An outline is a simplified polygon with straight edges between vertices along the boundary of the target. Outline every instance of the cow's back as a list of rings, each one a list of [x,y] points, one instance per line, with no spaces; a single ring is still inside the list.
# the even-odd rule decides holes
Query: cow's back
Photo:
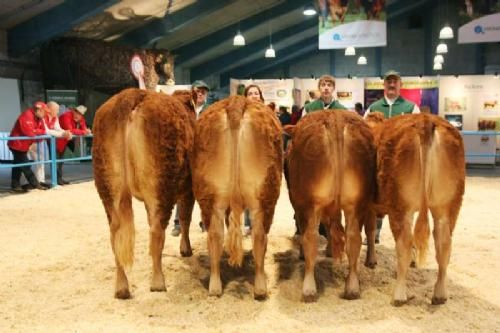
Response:
[[[420,208],[423,195],[423,191],[427,191],[427,199],[430,207],[449,204],[455,198],[462,195],[464,191],[465,170],[463,141],[458,131],[446,121],[437,116],[425,114],[405,115],[389,119],[385,121],[381,132],[378,151],[378,172],[377,176],[380,191],[378,201],[383,204],[388,203],[393,207],[399,207],[415,211]],[[427,175],[424,175],[424,163],[427,163]]]
[[[249,102],[246,98],[239,96],[234,96],[216,103],[208,108],[198,120],[196,126],[196,139],[192,163],[194,188],[195,195],[198,201],[210,203],[217,202],[223,202],[230,206],[236,205],[241,208],[259,204],[257,200],[266,197],[273,209],[279,195],[282,165],[282,148],[281,130],[278,120],[264,104]]]
[[[143,200],[147,197],[152,200],[158,200],[163,197],[174,199],[180,184],[189,174],[187,157],[194,140],[193,122],[183,104],[173,97],[162,94],[136,89],[127,89],[108,100],[98,111],[95,118],[93,153],[96,184],[101,196],[106,197],[104,187],[108,191],[127,189],[134,197]],[[103,182],[113,186],[99,186]]]
[[[374,185],[374,174],[375,150],[373,144],[373,138],[368,127],[359,116],[349,111],[335,110],[310,114],[299,122],[293,138],[293,147],[289,158],[290,168],[290,198],[297,210],[314,205],[325,207],[332,205],[335,199],[335,193],[340,196],[339,200],[344,204],[349,204],[361,200],[371,202]]]

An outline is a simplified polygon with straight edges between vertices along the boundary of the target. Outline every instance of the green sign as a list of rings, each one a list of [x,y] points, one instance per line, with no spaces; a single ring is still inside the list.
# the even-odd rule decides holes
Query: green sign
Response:
[[[62,106],[63,105],[67,107],[76,107],[78,104],[78,91],[76,90],[46,90],[47,102],[49,101],[53,101],[57,103]]]

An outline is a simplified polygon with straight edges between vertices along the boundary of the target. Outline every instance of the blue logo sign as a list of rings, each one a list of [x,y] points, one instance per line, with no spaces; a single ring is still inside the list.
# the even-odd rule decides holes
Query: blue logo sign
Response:
[[[474,27],[474,32],[477,34],[483,34],[485,33],[483,27],[480,25],[478,25]]]
[[[338,41],[342,40],[341,39],[341,38],[340,34],[336,33],[334,34],[333,35],[333,40]]]

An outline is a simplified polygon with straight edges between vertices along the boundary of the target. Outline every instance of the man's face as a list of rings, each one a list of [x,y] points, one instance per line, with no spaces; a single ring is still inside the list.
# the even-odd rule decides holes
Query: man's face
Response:
[[[73,115],[73,119],[75,122],[79,122],[82,118],[82,114],[80,114],[80,113],[76,111],[72,111]]]
[[[329,101],[332,99],[332,95],[335,87],[333,83],[329,81],[322,81],[320,84],[319,89],[321,94],[321,98],[324,100]]]
[[[48,110],[47,114],[52,118],[57,117],[57,116],[59,112],[59,106],[53,105],[52,104],[48,106]]]
[[[384,80],[384,91],[386,96],[391,99],[397,98],[400,94],[401,82],[400,78],[399,78],[395,76],[390,76]]]
[[[35,107],[34,112],[36,117],[40,119],[44,118],[46,110],[45,108],[41,107]]]
[[[208,90],[204,88],[195,88],[194,90],[196,94],[197,98],[196,103],[198,105],[202,105],[206,101]]]

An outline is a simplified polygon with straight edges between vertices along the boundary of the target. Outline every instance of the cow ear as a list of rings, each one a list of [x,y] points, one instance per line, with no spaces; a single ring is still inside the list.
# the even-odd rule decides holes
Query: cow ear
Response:
[[[283,127],[283,131],[287,134],[292,137],[294,136],[294,132],[295,132],[296,125],[286,125],[284,126]]]

